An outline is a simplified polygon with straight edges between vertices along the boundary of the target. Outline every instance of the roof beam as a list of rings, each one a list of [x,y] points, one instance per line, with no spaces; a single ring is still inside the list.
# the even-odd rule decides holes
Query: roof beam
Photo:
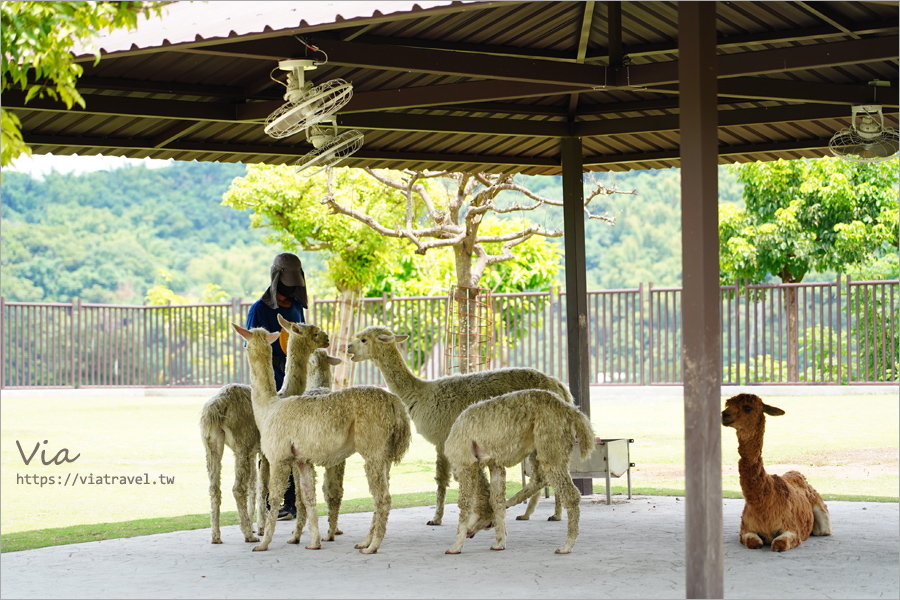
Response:
[[[185,119],[197,121],[237,121],[236,112],[236,104],[230,103],[177,101],[98,95],[83,95],[85,108],[75,105],[69,111],[91,114],[120,115],[136,118],[144,118]],[[25,93],[9,91],[3,94],[4,108],[18,108],[30,110],[58,112],[66,112],[65,106],[58,101],[48,98],[33,98],[25,105]]]
[[[340,116],[338,120],[338,126],[370,130],[432,132],[483,135],[498,135],[532,137],[567,137],[571,135],[570,125],[563,121],[540,121],[536,120],[458,117],[391,113],[377,114],[366,113]]]
[[[543,58],[528,58],[426,49],[410,52],[403,45],[369,44],[324,39],[317,42],[328,55],[328,64],[358,68],[371,68],[392,71],[409,71],[452,76],[598,88],[606,83],[610,87],[650,86],[677,82],[678,62],[672,61],[630,66],[627,75],[620,69],[618,78],[607,77],[604,66],[592,64],[578,64]],[[896,59],[900,36],[891,36],[720,55],[717,60],[718,77],[762,74]],[[268,39],[194,48],[190,52],[273,61],[304,55],[305,47],[292,37]]]
[[[816,1],[817,2],[798,2],[799,5],[818,18],[824,21],[838,30],[850,36],[855,39],[859,39],[861,37],[853,31],[852,24],[845,23],[839,14],[827,5],[829,3]]]
[[[846,33],[829,25],[783,31],[769,31],[747,34],[721,36],[717,38],[717,48],[722,49],[776,43],[790,43],[811,40],[819,40],[837,37],[844,38],[848,35],[871,35],[897,33],[900,28],[897,23],[886,20],[875,21],[853,24],[851,34]],[[631,57],[648,56],[677,53],[678,49],[677,41],[625,47],[625,53]],[[587,58],[587,62],[604,61],[608,59],[607,51],[603,48]]]
[[[519,82],[489,81],[477,81],[462,83],[355,93],[348,105],[341,112],[342,114],[384,110],[436,106],[474,102],[489,102],[534,97],[543,97],[590,91],[590,87],[578,85],[563,86],[547,84],[538,84]]]
[[[589,88],[602,85],[605,79],[604,66],[576,64],[538,59],[491,56],[423,49],[413,52],[401,47],[333,41],[321,41],[320,46],[328,55],[328,64],[364,68],[422,72],[447,76],[476,77],[498,80],[523,81],[534,83],[555,83],[563,85],[576,85]]]
[[[578,64],[584,64],[588,46],[592,21],[594,13],[595,2],[592,0],[584,2],[583,10],[582,23],[580,32],[576,58],[575,62]],[[573,119],[576,112],[578,101],[578,93],[574,93],[570,95],[568,109],[568,113]],[[616,8],[610,7],[610,14],[616,14],[620,15],[618,2],[613,2]],[[622,31],[618,31],[619,39]],[[619,28],[622,22],[619,19]]]
[[[734,77],[718,79],[718,96],[747,100],[767,100],[833,104],[837,103],[858,104],[869,104],[876,103],[886,106],[897,107],[899,101],[897,81],[891,82],[891,87],[879,87],[857,84],[837,84],[755,77]],[[650,86],[646,90],[664,93],[678,93],[677,83],[657,86]]]
[[[828,139],[814,138],[806,140],[794,140],[783,142],[772,142],[734,146],[720,146],[717,153],[720,157],[746,154],[763,153],[772,153],[807,150],[818,150],[828,147]],[[585,156],[583,162],[584,166],[601,166],[611,164],[626,164],[679,159],[680,150],[676,150],[640,152],[604,155]]]
[[[738,76],[789,72],[808,69],[897,59],[900,36],[890,36],[832,43],[719,55],[717,59],[717,72],[719,79]],[[650,86],[678,82],[678,61],[630,66],[630,82],[632,86]],[[623,82],[619,80],[618,85],[622,86]]]
[[[152,141],[133,138],[123,138],[39,135],[23,132],[24,142],[34,147],[45,146],[57,147],[65,146],[76,152],[80,149],[100,150],[140,151],[152,158],[154,151],[164,153],[178,152],[202,154],[230,154],[238,161],[253,157],[302,157],[309,151],[309,147],[295,146],[247,144],[239,145],[181,141],[175,141],[165,148],[153,148]],[[386,160],[446,163],[496,165],[527,167],[536,166],[560,166],[557,158],[471,155],[442,153],[392,152],[364,147],[348,159],[348,164],[355,160]],[[828,146],[828,138],[814,138],[805,140],[794,140],[782,142],[769,142],[736,146],[719,146],[718,156],[726,156],[806,150],[819,150]],[[679,159],[679,149],[672,150],[586,156],[583,161],[584,166],[602,166],[612,164],[626,164]]]
[[[564,137],[572,135],[585,138],[609,135],[635,134],[659,131],[677,131],[680,127],[678,114],[609,119],[577,122],[572,125],[562,121],[539,121],[533,120],[457,117],[401,114],[384,114],[378,115],[360,114],[339,117],[338,126],[370,130],[405,131],[484,135],[502,135],[532,137]],[[818,105],[814,106],[796,105],[766,108],[723,110],[718,111],[719,127],[749,126],[785,122],[798,122],[825,119],[849,118],[850,114],[845,105]]]

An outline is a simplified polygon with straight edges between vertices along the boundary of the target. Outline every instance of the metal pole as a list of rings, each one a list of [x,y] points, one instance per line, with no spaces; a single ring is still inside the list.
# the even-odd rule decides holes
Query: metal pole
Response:
[[[682,296],[683,368],[685,416],[686,503],[685,532],[687,598],[722,598],[724,593],[723,576],[723,543],[720,406],[721,402],[720,327],[717,209],[718,201],[717,179],[718,171],[716,42],[716,2],[678,2],[679,33],[680,149],[681,156],[683,290]]]

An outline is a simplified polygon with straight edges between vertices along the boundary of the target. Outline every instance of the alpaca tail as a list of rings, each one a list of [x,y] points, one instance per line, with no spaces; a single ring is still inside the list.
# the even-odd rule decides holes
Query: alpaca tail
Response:
[[[574,429],[576,438],[580,441],[581,459],[585,461],[590,457],[594,450],[595,444],[594,445],[595,435],[590,422],[586,415],[574,406],[567,406],[570,416],[570,423]]]
[[[556,384],[555,389],[549,390],[559,395],[561,399],[569,404],[573,405],[575,404],[574,399],[569,389],[565,384],[560,381],[556,380]]]
[[[395,464],[399,464],[409,449],[411,443],[412,435],[410,420],[406,407],[396,395],[390,393],[390,402],[394,421],[392,429],[390,442],[391,447],[389,459]]]
[[[222,428],[225,418],[225,414],[221,407],[214,403],[205,405],[201,413],[200,422],[201,435],[206,451],[208,472],[212,473],[220,468],[224,451],[225,441],[225,434]]]

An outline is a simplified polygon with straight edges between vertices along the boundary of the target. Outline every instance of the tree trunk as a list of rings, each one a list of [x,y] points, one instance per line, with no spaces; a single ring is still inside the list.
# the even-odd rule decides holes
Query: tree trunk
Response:
[[[784,300],[787,330],[787,372],[789,382],[799,382],[799,324],[797,300],[797,289],[792,287],[784,289]]]
[[[347,347],[356,331],[356,324],[360,293],[358,289],[341,289],[337,304],[337,313],[338,317],[337,326],[331,348],[334,356],[341,359],[341,363],[336,366],[334,372],[333,389],[340,390],[350,386],[350,374],[351,364],[347,351]]]

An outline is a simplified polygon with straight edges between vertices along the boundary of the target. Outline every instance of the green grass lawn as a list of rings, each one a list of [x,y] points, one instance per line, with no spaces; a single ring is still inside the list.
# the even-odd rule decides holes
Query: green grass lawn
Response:
[[[42,546],[208,527],[209,503],[205,459],[198,428],[199,411],[208,396],[148,397],[83,396],[61,391],[26,397],[5,394],[0,405],[2,460],[0,467],[0,527],[3,552]],[[885,395],[765,398],[787,412],[784,417],[768,418],[764,458],[771,474],[799,468],[826,499],[898,501],[898,450],[898,404],[896,394]],[[633,491],[642,495],[684,495],[683,402],[679,399],[651,400],[593,400],[592,417],[597,435],[606,438],[634,438],[631,451]],[[434,448],[417,434],[403,463],[391,469],[391,491],[395,507],[434,505]],[[361,459],[354,455],[347,463],[343,512],[372,510]],[[733,430],[725,428],[723,432],[723,496],[741,498],[737,470],[737,443]],[[227,459],[223,469],[223,524],[237,523],[231,489],[233,466]],[[90,476],[138,476],[149,484],[80,483],[81,479]],[[521,475],[516,467],[508,474],[509,490],[518,490]],[[62,448],[74,462],[46,465]],[[625,477],[614,481],[613,492],[625,493]],[[37,443],[38,451],[26,467],[16,442],[28,458]],[[595,493],[603,491],[603,481],[595,481]],[[455,503],[455,482],[447,501]]]

